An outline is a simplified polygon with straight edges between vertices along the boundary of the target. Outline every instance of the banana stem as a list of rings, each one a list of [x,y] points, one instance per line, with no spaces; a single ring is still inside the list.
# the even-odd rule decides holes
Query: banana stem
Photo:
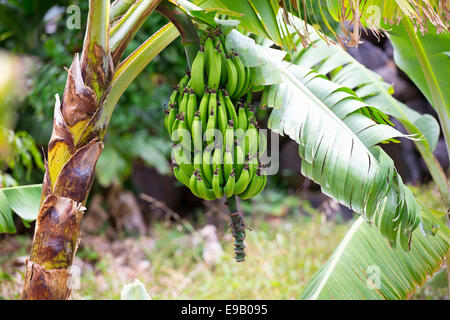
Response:
[[[173,23],[179,32],[182,38],[182,43],[184,47],[188,63],[190,69],[193,61],[196,55],[200,48],[198,35],[197,31],[190,18],[181,10],[177,6],[167,0],[163,0],[155,10],[164,16]]]
[[[235,245],[235,258],[237,262],[241,262],[245,261],[245,250],[244,252],[245,247],[244,242],[246,234],[245,231],[245,225],[244,220],[239,211],[237,204],[236,197],[231,197],[226,199],[226,204],[229,208],[230,219],[231,218],[230,226],[232,229],[232,233],[235,240],[234,247]]]

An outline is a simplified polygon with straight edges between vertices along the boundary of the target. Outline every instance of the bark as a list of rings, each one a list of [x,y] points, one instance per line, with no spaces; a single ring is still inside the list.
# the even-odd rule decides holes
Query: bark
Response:
[[[80,226],[85,210],[84,205],[95,175],[95,166],[103,148],[100,132],[92,133],[101,110],[101,104],[93,90],[85,84],[82,74],[79,59],[76,55],[68,72],[68,76],[63,98],[61,104],[57,96],[55,105],[53,130],[48,149],[48,157],[43,185],[40,210],[37,219],[30,257],[26,263],[26,273],[22,296],[23,299],[67,299],[71,293],[67,282],[70,276],[68,269],[72,264],[80,239]],[[109,80],[102,78],[102,86],[106,86]]]

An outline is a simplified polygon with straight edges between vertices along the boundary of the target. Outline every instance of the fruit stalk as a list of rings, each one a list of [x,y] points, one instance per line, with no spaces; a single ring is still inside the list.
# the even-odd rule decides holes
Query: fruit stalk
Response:
[[[244,252],[245,247],[244,242],[246,235],[245,228],[246,230],[244,219],[241,215],[237,206],[236,198],[234,196],[226,199],[226,204],[229,209],[230,218],[231,218],[230,226],[232,230],[232,234],[235,240],[234,247],[235,245],[235,258],[237,262],[241,262],[245,261],[245,250]]]

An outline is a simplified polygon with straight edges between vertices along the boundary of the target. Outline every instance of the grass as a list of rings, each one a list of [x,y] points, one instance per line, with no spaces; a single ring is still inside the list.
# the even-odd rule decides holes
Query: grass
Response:
[[[153,299],[296,299],[318,268],[327,260],[350,226],[351,222],[325,221],[324,216],[294,196],[281,195],[268,191],[251,202],[246,202],[241,206],[246,213],[247,222],[253,230],[247,232],[246,245],[247,258],[244,263],[234,262],[233,239],[227,230],[219,230],[219,239],[224,254],[213,264],[207,264],[203,258],[203,248],[212,240],[205,240],[198,231],[206,225],[202,213],[195,225],[189,219],[169,223],[161,222],[153,224],[150,236],[137,238],[120,236],[112,242],[101,236],[83,235],[81,245],[74,263],[82,278],[72,292],[72,299],[119,299],[123,286],[138,279],[144,284]],[[31,239],[24,236],[14,236],[0,244],[0,299],[18,299],[21,286],[24,268],[16,258],[26,255]],[[431,282],[420,289],[413,298],[418,299],[442,299],[447,293],[441,282],[437,286]],[[440,204],[433,187],[414,188],[414,192],[431,206],[439,209]]]
[[[188,231],[188,227],[182,226],[180,232],[173,228],[168,228],[161,223],[154,226],[154,231],[156,238],[152,249],[146,250],[144,261],[149,261],[148,268],[143,272],[136,272],[136,277],[145,284],[153,299],[295,299],[315,272],[326,260],[333,250],[331,243],[336,244],[345,233],[347,226],[320,222],[320,216],[312,218],[294,217],[281,221],[266,222],[262,219],[252,220],[252,231],[247,232],[246,262],[238,263],[233,260],[233,239],[226,234],[220,242],[224,252],[215,265],[207,265],[202,258],[204,240]],[[114,257],[108,254],[98,261],[95,269],[83,273],[81,289],[76,291],[78,298],[99,299],[118,299],[123,285],[134,280],[123,276],[124,269],[118,267]]]

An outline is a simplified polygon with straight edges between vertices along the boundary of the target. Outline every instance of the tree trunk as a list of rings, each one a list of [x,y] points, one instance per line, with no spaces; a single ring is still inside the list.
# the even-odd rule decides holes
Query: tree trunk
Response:
[[[68,76],[62,102],[56,97],[52,135],[48,147],[48,159],[46,163],[46,171],[43,184],[40,209],[37,217],[34,237],[31,250],[31,255],[26,264],[26,273],[22,296],[23,299],[67,299],[71,293],[68,284],[69,274],[68,269],[71,265],[76,252],[79,241],[80,226],[85,210],[84,205],[95,175],[95,166],[103,148],[101,137],[105,134],[94,127],[102,109],[96,94],[91,88],[85,85],[79,59],[76,55],[68,72]],[[112,71],[111,69],[100,81],[102,88],[106,87]]]

